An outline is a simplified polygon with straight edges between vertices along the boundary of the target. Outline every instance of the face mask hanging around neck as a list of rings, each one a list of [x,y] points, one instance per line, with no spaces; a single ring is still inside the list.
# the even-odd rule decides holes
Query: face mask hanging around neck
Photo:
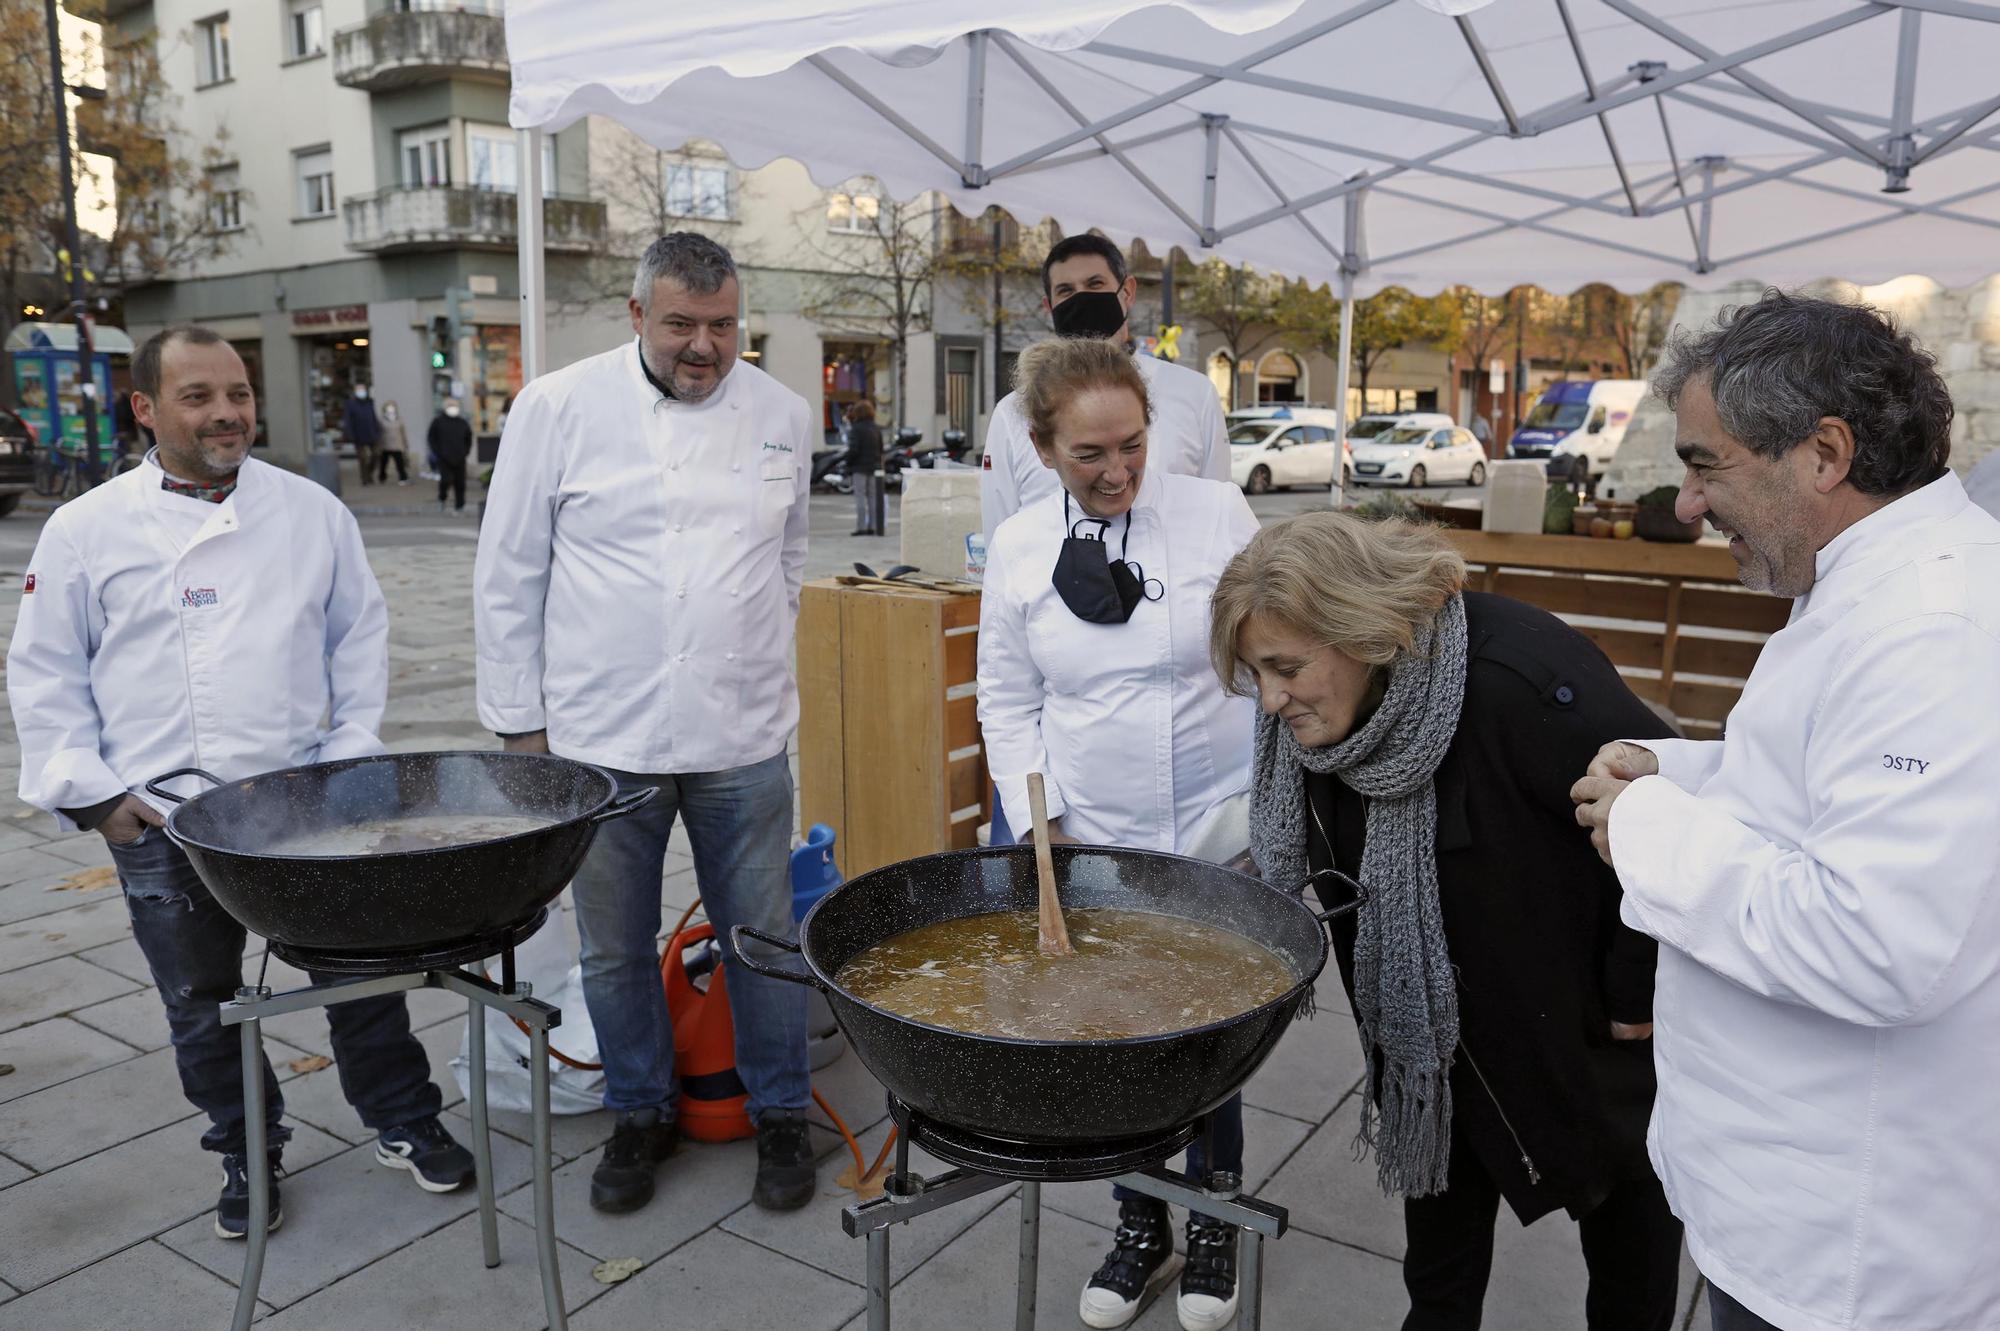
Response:
[[[1125,558],[1109,560],[1106,538],[1111,522],[1086,515],[1071,521],[1069,514],[1070,496],[1065,492],[1065,518],[1069,528],[1052,575],[1052,585],[1072,613],[1085,622],[1110,625],[1126,623],[1142,600],[1158,600],[1165,592],[1158,580],[1147,580],[1141,567]],[[1128,554],[1132,515],[1128,510],[1121,555]],[[1098,529],[1095,536],[1077,536],[1077,528],[1093,525]]]

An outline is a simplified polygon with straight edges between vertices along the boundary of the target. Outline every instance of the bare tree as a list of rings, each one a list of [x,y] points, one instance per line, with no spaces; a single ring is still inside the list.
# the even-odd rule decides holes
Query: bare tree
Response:
[[[1627,378],[1636,379],[1644,378],[1651,362],[1672,327],[1675,312],[1684,287],[1678,282],[1660,283],[1634,298],[1617,292],[1617,320],[1613,332]]]
[[[1287,330],[1280,321],[1280,302],[1287,289],[1282,280],[1212,258],[1197,265],[1181,264],[1176,273],[1176,298],[1179,314],[1184,323],[1200,322],[1215,331],[1229,351],[1229,402],[1232,407],[1238,402],[1239,362],[1282,338]]]
[[[941,202],[928,195],[906,203],[889,198],[874,183],[863,181],[829,194],[825,201],[798,211],[794,219],[800,250],[806,258],[802,312],[834,335],[883,342],[891,351],[892,417],[898,428],[906,423],[909,339],[931,328],[934,290],[941,273]]]

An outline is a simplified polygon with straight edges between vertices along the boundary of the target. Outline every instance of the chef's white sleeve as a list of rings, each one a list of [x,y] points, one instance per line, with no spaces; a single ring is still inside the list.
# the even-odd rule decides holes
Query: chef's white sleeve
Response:
[[[1025,779],[1034,771],[1044,775],[1047,816],[1053,820],[1067,812],[1065,797],[1052,774],[1041,730],[1046,681],[1031,654],[1024,601],[1011,591],[1006,558],[1011,546],[1004,535],[989,551],[981,608],[977,680],[977,708],[990,774],[1001,798],[1009,827],[1025,838],[1033,825]]]
[[[992,551],[999,525],[1019,510],[1021,503],[1019,480],[1015,468],[1015,459],[1020,449],[1033,447],[1020,428],[1021,416],[1016,410],[1002,410],[1012,400],[1011,396],[998,404],[990,419],[983,453],[980,491],[982,527],[990,568]]]
[[[1661,776],[1685,792],[1696,793],[1719,769],[1726,748],[1722,740],[1692,740],[1668,738],[1627,738],[1620,742],[1646,749],[1655,755]]]
[[[1198,416],[1199,425],[1206,447],[1198,474],[1204,478],[1224,482],[1231,482],[1231,458],[1226,421],[1219,396],[1211,392],[1203,397]]]
[[[103,616],[87,570],[69,533],[62,510],[46,523],[28,566],[33,590],[24,588],[6,665],[9,700],[21,751],[18,793],[24,803],[54,813],[65,831],[77,828],[59,809],[82,809],[125,794],[128,785],[103,761],[100,748],[102,721],[92,692],[91,665],[103,630]]]
[[[335,550],[332,585],[325,608],[326,655],[330,701],[328,726],[317,753],[317,761],[333,761],[382,753],[379,734],[385,709],[388,684],[388,619],[386,601],[369,564],[358,522],[345,508],[335,504],[330,523]]]
[[[795,467],[796,500],[787,519],[781,562],[781,569],[785,584],[790,615],[794,628],[799,613],[810,526],[810,498],[812,442],[806,408],[802,401],[798,406],[793,436]]]
[[[480,528],[474,575],[477,710],[482,724],[499,734],[518,734],[545,730],[547,721],[543,690],[547,594],[550,581],[555,516],[564,444],[559,404],[531,383],[517,400],[504,428]]]
[[[2000,859],[1994,854],[1993,792],[2000,789],[2000,710],[1963,696],[1961,681],[2000,679],[2000,641],[1957,614],[1930,613],[1889,625],[1864,642],[1834,674],[1803,749],[1804,778],[1795,789],[1812,803],[1801,845],[1779,844],[1661,777],[1638,780],[1614,803],[1609,832],[1627,923],[1753,992],[1864,1026],[1890,1026],[1932,1020],[2000,969]]]

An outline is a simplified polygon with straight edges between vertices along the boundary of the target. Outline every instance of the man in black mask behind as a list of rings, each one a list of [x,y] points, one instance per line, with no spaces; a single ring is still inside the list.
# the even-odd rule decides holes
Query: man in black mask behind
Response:
[[[1049,252],[1042,267],[1046,310],[1059,337],[1096,337],[1130,348],[1129,316],[1138,288],[1118,247],[1098,234],[1078,234],[1061,239]],[[1153,409],[1149,450],[1154,470],[1229,481],[1230,463],[1223,404],[1207,376],[1157,357],[1136,355],[1134,362],[1145,381]],[[989,550],[998,525],[1018,510],[1059,488],[1055,472],[1044,466],[1032,444],[1017,394],[1010,393],[997,404],[986,435],[982,484],[982,527]]]

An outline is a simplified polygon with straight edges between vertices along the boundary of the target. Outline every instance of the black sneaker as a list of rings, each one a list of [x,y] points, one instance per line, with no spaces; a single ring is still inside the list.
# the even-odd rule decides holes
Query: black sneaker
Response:
[[[816,1168],[810,1144],[809,1131],[803,1110],[767,1110],[762,1114],[756,1128],[758,1163],[752,1199],[758,1207],[773,1211],[792,1211],[807,1205],[816,1190]]]
[[[595,1210],[623,1214],[641,1208],[655,1195],[654,1167],[673,1153],[680,1139],[677,1119],[656,1108],[621,1112],[617,1117],[613,1133],[592,1176],[590,1203]]]
[[[1114,1247],[1086,1285],[1080,1298],[1079,1315],[1084,1325],[1098,1329],[1123,1327],[1133,1320],[1149,1292],[1163,1285],[1180,1268],[1174,1249],[1167,1204],[1152,1198],[1135,1198],[1120,1202],[1120,1223],[1114,1238]]]
[[[222,1156],[225,1182],[219,1197],[214,1217],[214,1232],[222,1239],[242,1239],[247,1234],[250,1206],[249,1186],[246,1154],[235,1153]],[[267,1233],[275,1232],[282,1223],[282,1205],[278,1179],[284,1170],[274,1153],[268,1161],[271,1182]]]
[[[475,1177],[475,1164],[471,1152],[456,1142],[435,1115],[378,1133],[376,1160],[383,1165],[408,1170],[420,1187],[429,1192],[442,1193],[456,1190]]]
[[[1238,1228],[1209,1217],[1191,1213],[1186,1226],[1186,1263],[1181,1275],[1177,1310],[1182,1331],[1218,1331],[1235,1317],[1238,1305],[1236,1264]]]

